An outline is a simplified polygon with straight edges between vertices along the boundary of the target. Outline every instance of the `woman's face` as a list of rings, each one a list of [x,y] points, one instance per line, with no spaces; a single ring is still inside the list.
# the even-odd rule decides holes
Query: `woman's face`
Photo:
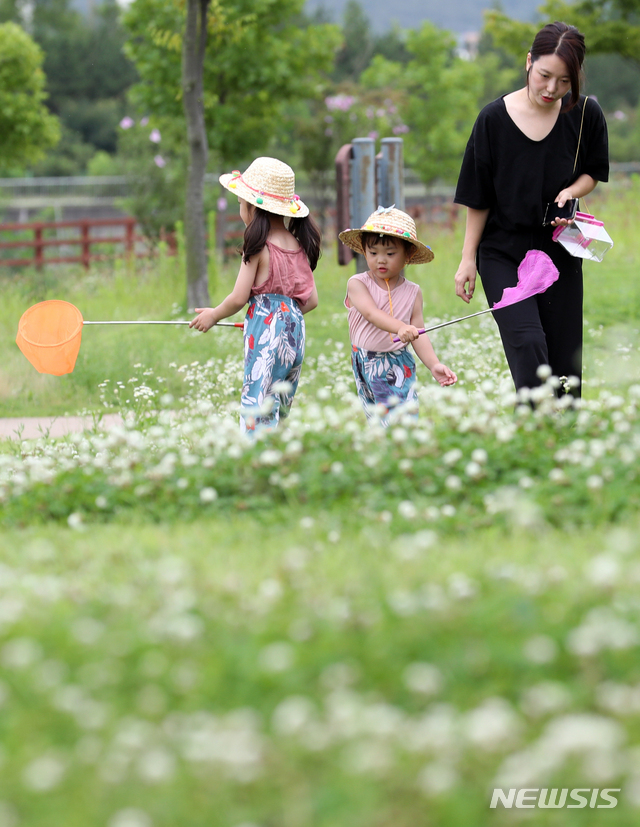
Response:
[[[530,100],[540,106],[546,108],[552,108],[557,101],[571,90],[571,82],[565,62],[555,54],[543,55],[532,63],[530,53],[527,57],[528,88]]]

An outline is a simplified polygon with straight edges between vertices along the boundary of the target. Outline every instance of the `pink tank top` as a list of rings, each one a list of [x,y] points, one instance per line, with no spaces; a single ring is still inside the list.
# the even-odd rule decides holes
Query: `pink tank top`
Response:
[[[391,296],[393,307],[393,313],[391,313],[387,288],[381,288],[367,272],[354,275],[349,281],[356,279],[365,285],[374,301],[376,307],[409,325],[412,312],[419,289],[419,285],[404,279],[391,290]],[[394,343],[389,333],[378,328],[370,322],[366,320],[358,310],[350,304],[347,293],[344,303],[348,311],[348,317],[350,340],[353,346],[372,351],[385,352],[397,351],[406,347],[403,342]]]
[[[314,290],[314,278],[305,252],[301,247],[294,251],[281,248],[267,241],[269,253],[269,270],[267,280],[258,286],[251,289],[251,295],[273,293],[286,296],[295,299],[302,305],[306,303]]]

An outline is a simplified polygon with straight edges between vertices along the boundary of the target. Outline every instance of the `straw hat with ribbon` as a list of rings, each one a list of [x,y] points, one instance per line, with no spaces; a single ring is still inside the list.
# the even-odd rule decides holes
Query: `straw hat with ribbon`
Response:
[[[220,176],[219,181],[226,189],[252,204],[268,212],[287,217],[303,218],[309,214],[309,209],[295,193],[295,176],[293,170],[286,164],[274,158],[260,157],[253,161],[244,173],[237,170]]]
[[[360,229],[347,229],[339,234],[340,240],[360,255],[364,255],[362,237],[364,233],[375,233],[381,236],[391,236],[402,239],[410,243],[416,249],[407,264],[427,263],[433,260],[434,255],[431,249],[417,239],[415,222],[408,214],[392,206],[387,208],[379,206]]]

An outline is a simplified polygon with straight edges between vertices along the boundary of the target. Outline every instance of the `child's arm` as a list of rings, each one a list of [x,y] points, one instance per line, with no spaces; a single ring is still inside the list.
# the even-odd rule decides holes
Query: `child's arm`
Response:
[[[254,283],[261,255],[255,255],[246,263],[242,262],[235,285],[231,293],[215,308],[195,308],[195,312],[199,314],[190,322],[189,327],[205,332],[220,321],[233,315],[242,309],[249,300],[252,287]]]
[[[433,347],[427,334],[426,333],[419,336],[419,338],[413,341],[413,347],[418,357],[431,372],[434,378],[443,386],[454,384],[457,380],[456,374],[438,360]],[[421,291],[419,290],[412,310],[411,323],[417,328],[424,329],[423,308],[423,300]]]
[[[408,325],[386,313],[378,308],[365,285],[357,279],[350,279],[348,283],[348,298],[351,305],[356,308],[367,321],[380,329],[396,335],[405,343],[416,340],[419,336],[417,327],[412,324]]]
[[[305,314],[315,309],[318,305],[318,294],[316,286],[314,284],[313,292],[305,303],[304,305],[299,305],[302,314]]]

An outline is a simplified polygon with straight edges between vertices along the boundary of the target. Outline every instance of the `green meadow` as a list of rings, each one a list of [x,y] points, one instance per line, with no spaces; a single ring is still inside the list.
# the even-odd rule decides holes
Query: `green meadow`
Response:
[[[73,302],[87,320],[187,318],[183,267],[168,256],[133,266],[123,262],[89,272],[58,270],[2,276],[0,416],[94,414],[95,428],[61,439],[5,440],[0,458],[0,827],[480,827],[524,822],[542,827],[629,827],[640,811],[640,542],[638,538],[640,427],[640,292],[635,229],[640,180],[614,182],[589,200],[589,209],[604,221],[616,244],[601,264],[585,263],[585,381],[583,402],[574,407],[552,397],[553,378],[541,389],[536,409],[516,403],[493,319],[488,314],[432,333],[434,348],[460,377],[456,387],[441,390],[422,367],[419,418],[399,414],[388,429],[367,423],[354,392],[343,298],[350,269],[337,267],[335,245],[329,242],[316,272],[321,306],[307,317],[307,358],[292,415],[284,427],[249,442],[238,433],[237,414],[242,372],[241,333],[220,327],[202,335],[181,327],[86,327],[75,371],[64,377],[39,375],[14,344],[19,317],[32,303],[53,297]],[[426,320],[439,323],[486,307],[480,290],[469,308],[452,294],[463,228],[420,227],[419,236],[434,248],[435,260],[408,273],[423,287]],[[495,789],[544,790],[560,807],[491,808]],[[220,300],[233,285],[236,264],[218,263],[211,280],[212,301]],[[99,427],[102,413],[121,413],[123,425],[107,431]]]

